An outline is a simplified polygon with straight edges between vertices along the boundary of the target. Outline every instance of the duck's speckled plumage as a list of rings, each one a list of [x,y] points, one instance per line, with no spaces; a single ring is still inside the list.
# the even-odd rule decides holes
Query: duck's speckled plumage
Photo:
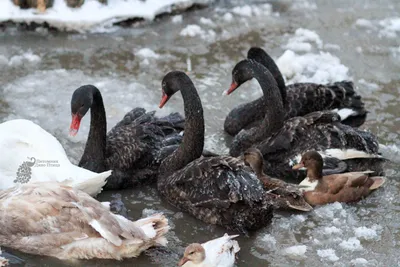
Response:
[[[158,180],[158,190],[171,204],[182,210],[207,223],[221,225],[227,228],[245,232],[249,230],[258,229],[270,223],[272,216],[272,207],[269,202],[269,198],[263,193],[262,185],[254,174],[246,170],[244,163],[239,159],[227,156],[207,157],[200,157],[204,142],[204,119],[201,101],[193,84],[189,77],[182,72],[175,71],[169,73],[164,77],[162,85],[163,89],[163,97],[171,96],[180,89],[184,101],[186,121],[184,140],[179,148],[162,162],[160,169],[160,176]]]
[[[304,179],[304,174],[291,171],[291,163],[297,155],[301,154],[308,150],[313,149],[320,151],[331,148],[346,149],[355,149],[371,154],[378,154],[378,150],[379,146],[376,138],[372,133],[348,126],[341,123],[339,115],[333,112],[327,111],[318,111],[310,113],[302,117],[295,117],[284,121],[283,103],[276,82],[271,74],[265,67],[255,61],[246,59],[238,63],[233,71],[237,73],[243,68],[251,76],[258,80],[263,91],[264,95],[265,107],[267,111],[264,119],[259,127],[255,127],[249,130],[242,130],[234,139],[230,147],[230,155],[237,156],[251,146],[256,146],[262,153],[266,162],[264,170],[267,174],[276,177],[286,177],[293,176],[298,179]],[[366,168],[359,164],[353,166]],[[374,166],[367,166],[373,169]]]
[[[273,76],[281,93],[285,111],[285,120],[297,116],[302,116],[315,111],[348,109],[352,114],[346,118],[341,118],[343,124],[354,126],[359,126],[363,124],[366,118],[367,113],[360,95],[355,92],[353,82],[349,81],[342,81],[331,84],[299,83],[291,84],[286,86],[282,75],[278,67],[274,61],[263,49],[257,47],[253,47],[249,49],[247,58],[256,61],[268,69]],[[231,111],[227,116],[224,123],[224,128],[227,133],[233,136],[239,133],[240,130],[247,129],[259,124],[265,114],[264,102],[263,97],[261,97],[248,103],[242,104]]]
[[[0,192],[0,244],[26,253],[50,256],[62,259],[82,259],[99,258],[120,260],[125,258],[138,256],[141,252],[152,246],[165,245],[166,241],[163,236],[168,230],[168,221],[164,216],[159,214],[133,222],[119,215],[113,214],[108,207],[81,191],[55,182],[43,182],[39,183],[31,183],[18,186]]]

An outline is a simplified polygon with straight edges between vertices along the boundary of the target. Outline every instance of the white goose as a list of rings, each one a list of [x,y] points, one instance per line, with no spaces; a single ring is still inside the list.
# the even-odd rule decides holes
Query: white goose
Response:
[[[15,119],[0,124],[0,151],[4,153],[0,160],[0,189],[8,189],[19,183],[55,181],[77,188],[93,196],[101,192],[102,188],[106,183],[107,178],[111,175],[111,171],[107,171],[102,173],[96,173],[77,166],[70,162],[63,147],[57,139],[38,125],[29,120],[21,119]]]
[[[156,214],[133,222],[120,215],[114,214],[110,211],[108,203],[101,203],[82,191],[56,182],[39,182],[19,185],[0,192],[0,245],[31,254],[50,256],[64,260],[89,259],[96,258],[121,260],[125,258],[137,257],[141,252],[153,246],[164,246],[168,243],[164,236],[169,231],[168,220],[161,214]]]
[[[221,237],[207,242],[202,244],[194,243],[189,245],[186,249],[183,257],[179,262],[178,266],[187,267],[233,267],[235,262],[235,255],[240,249],[237,241],[232,239],[239,235],[234,235],[230,236],[227,234]]]

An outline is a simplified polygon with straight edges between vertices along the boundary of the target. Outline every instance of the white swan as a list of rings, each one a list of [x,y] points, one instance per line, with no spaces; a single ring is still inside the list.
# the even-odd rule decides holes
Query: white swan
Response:
[[[71,163],[68,158],[63,147],[57,139],[38,125],[29,120],[21,119],[15,119],[0,124],[0,150],[2,154],[0,161],[0,189],[8,189],[19,183],[35,182],[56,181],[75,187],[93,196],[101,192],[102,188],[106,183],[107,177],[111,176],[111,171],[107,171],[102,173],[96,173],[77,166]]]
[[[227,234],[221,237],[207,242],[202,244],[194,243],[189,245],[186,249],[183,257],[179,262],[178,266],[187,267],[233,267],[235,262],[235,255],[240,249],[237,241],[232,239],[239,235],[234,235],[230,236]]]
[[[101,203],[82,191],[56,182],[38,182],[19,185],[7,190],[0,191],[0,245],[21,251],[25,253],[50,256],[65,260],[100,258],[121,260],[125,258],[137,257],[143,251],[153,246],[164,246],[168,243],[164,236],[169,230],[168,221],[163,214],[156,214],[133,222],[120,215],[114,214],[109,210],[107,203]]]

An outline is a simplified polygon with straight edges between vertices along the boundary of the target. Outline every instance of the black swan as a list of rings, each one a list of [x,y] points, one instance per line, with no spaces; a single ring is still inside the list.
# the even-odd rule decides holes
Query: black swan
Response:
[[[155,182],[158,175],[158,168],[162,160],[176,149],[182,140],[180,133],[183,129],[185,119],[178,113],[174,113],[162,118],[158,118],[154,115],[155,111],[149,112],[142,108],[136,108],[126,114],[122,120],[117,124],[107,133],[106,116],[102,96],[98,88],[92,85],[84,85],[75,90],[72,96],[71,104],[72,122],[70,128],[70,134],[75,136],[79,128],[81,120],[90,108],[91,114],[90,131],[84,152],[78,165],[94,172],[102,172],[109,169],[113,170],[112,175],[108,179],[104,189],[117,189],[128,188],[143,184],[147,184]]]
[[[204,144],[204,121],[202,104],[195,87],[191,80],[185,73],[178,71],[171,71],[162,79],[162,99],[160,103],[161,109],[169,98],[179,90],[182,94],[186,119],[185,124],[185,134],[181,145],[173,153],[163,160],[160,166],[160,175],[157,182],[159,193],[170,203],[176,207],[207,223],[220,225],[229,229],[246,233],[250,230],[256,230],[270,223],[273,215],[273,210],[270,197],[265,194],[262,185],[253,172],[249,171],[242,160],[228,156],[221,156],[205,158],[201,156]]]
[[[248,148],[254,145],[261,151],[265,160],[264,172],[274,177],[285,177],[299,179],[304,179],[305,173],[291,171],[291,167],[301,158],[301,154],[311,149],[320,151],[325,157],[325,165],[330,166],[337,166],[337,170],[326,168],[325,174],[347,171],[357,171],[357,168],[375,170],[380,173],[384,162],[378,152],[379,146],[377,139],[373,134],[341,123],[339,114],[328,111],[319,111],[310,113],[302,117],[295,117],[285,120],[285,112],[281,94],[273,75],[262,65],[252,59],[246,59],[239,62],[232,71],[232,78],[234,83],[240,84],[255,77],[263,90],[265,116],[260,125],[247,130],[243,130],[236,135],[231,144],[230,151],[230,156],[238,156]],[[339,166],[336,161],[344,164]],[[346,160],[345,164],[340,160]]]
[[[361,97],[354,90],[354,84],[350,81],[341,81],[326,85],[311,83],[299,83],[291,84],[286,86],[282,75],[278,67],[274,61],[262,48],[256,47],[251,47],[248,52],[247,58],[252,59],[261,64],[269,70],[274,77],[282,96],[286,118],[287,119],[298,116],[303,116],[314,111],[331,110],[337,112],[341,117],[342,123],[355,127],[361,126],[366,121],[367,112],[364,107]],[[229,134],[233,136],[237,134],[241,129],[248,129],[260,122],[265,115],[264,102],[262,96],[254,101],[240,105],[232,110],[227,116],[224,123],[224,130]],[[235,89],[239,87],[242,83],[232,83],[231,92]]]

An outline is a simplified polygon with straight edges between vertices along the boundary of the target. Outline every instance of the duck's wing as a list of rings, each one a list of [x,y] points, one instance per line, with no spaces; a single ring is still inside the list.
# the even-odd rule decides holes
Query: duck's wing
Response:
[[[202,244],[202,245],[206,252],[206,258],[208,263],[214,266],[230,267],[234,265],[235,259],[235,254],[240,251],[239,243],[233,239],[239,236],[237,235],[233,235],[229,236],[228,234],[224,234],[222,237],[214,239]]]

